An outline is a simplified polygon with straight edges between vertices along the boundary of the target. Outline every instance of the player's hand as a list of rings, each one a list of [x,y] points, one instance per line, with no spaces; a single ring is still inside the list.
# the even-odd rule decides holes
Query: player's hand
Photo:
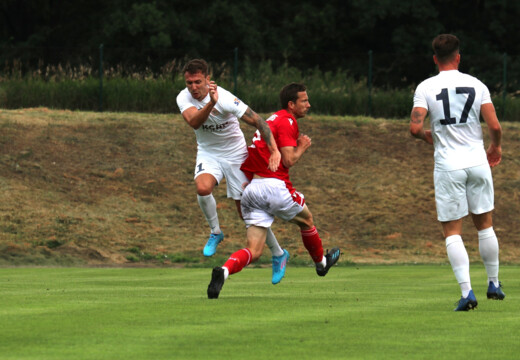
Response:
[[[310,147],[311,145],[311,138],[306,135],[302,134],[300,134],[298,139],[297,140],[297,146],[303,148],[304,150]]]
[[[276,172],[278,170],[281,160],[281,153],[280,153],[277,148],[271,155],[269,159],[268,169],[269,168],[272,172]]]
[[[487,157],[490,167],[493,167],[497,165],[501,162],[502,155],[502,151],[501,146],[496,146],[492,144],[491,143],[489,147],[487,150]]]
[[[426,130],[424,131],[425,135],[424,141],[428,143],[428,144],[432,144],[433,146],[433,139],[431,130]]]
[[[216,104],[218,101],[218,96],[217,85],[215,81],[210,81],[209,84],[209,91],[210,99],[213,104]]]

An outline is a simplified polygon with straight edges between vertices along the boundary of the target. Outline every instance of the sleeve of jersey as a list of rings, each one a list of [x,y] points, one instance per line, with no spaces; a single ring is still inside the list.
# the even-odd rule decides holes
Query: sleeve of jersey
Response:
[[[181,114],[187,109],[194,106],[195,105],[191,103],[188,98],[185,91],[181,91],[177,97],[176,99],[177,105],[179,109]]]
[[[246,111],[248,107],[248,105],[244,103],[239,99],[228,91],[220,87],[218,89],[219,99],[219,103],[225,111],[233,114],[240,119]]]
[[[481,104],[493,103],[492,102],[491,96],[489,90],[486,85],[482,84],[483,87],[482,92],[482,100]]]
[[[423,92],[423,88],[422,84],[419,84],[414,94],[413,101],[413,107],[419,107],[424,108],[428,110],[428,106],[427,102],[426,97]]]
[[[290,123],[289,119],[285,118],[279,122],[276,133],[276,140],[278,148],[285,147],[289,147],[289,146],[293,147],[297,146],[297,139],[298,135],[295,127]]]

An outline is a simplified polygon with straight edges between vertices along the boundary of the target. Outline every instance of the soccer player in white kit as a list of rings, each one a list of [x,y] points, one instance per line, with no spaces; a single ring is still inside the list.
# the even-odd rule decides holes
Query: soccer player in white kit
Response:
[[[241,164],[247,158],[247,146],[238,119],[242,120],[248,124],[257,128],[265,138],[269,140],[269,150],[271,154],[268,167],[272,171],[277,171],[280,161],[281,155],[272,136],[269,127],[261,117],[235,96],[212,81],[211,82],[207,63],[201,59],[193,59],[186,64],[183,70],[186,86],[177,97],[177,104],[184,119],[195,131],[198,146],[195,170],[195,181],[199,205],[206,218],[211,229],[211,233],[203,252],[204,256],[213,256],[218,245],[224,237],[219,224],[216,202],[212,194],[213,189],[225,177],[227,181],[227,196],[234,199],[240,217],[242,217],[240,203],[243,187],[248,180],[240,169]],[[279,264],[285,266],[285,262],[275,260],[286,255],[269,228],[267,243],[271,250],[273,257],[273,264]],[[285,270],[273,267],[273,280],[276,272]]]
[[[439,70],[439,74],[420,83],[415,92],[410,127],[411,135],[434,145],[434,182],[437,216],[442,225],[445,238],[448,257],[456,278],[460,286],[462,295],[454,311],[466,311],[477,307],[477,300],[471,286],[468,255],[462,239],[462,219],[470,213],[478,234],[480,254],[486,269],[488,280],[487,298],[502,300],[506,297],[498,280],[499,264],[499,247],[497,238],[493,229],[492,214],[494,207],[494,194],[491,167],[498,165],[501,160],[501,141],[502,131],[487,87],[478,79],[458,71],[460,60],[459,41],[456,36],[449,34],[441,34],[434,39],[432,45],[434,52],[433,59]],[[481,114],[489,131],[491,142],[486,152],[484,145],[482,130],[480,123]],[[424,130],[423,123],[429,112],[431,130]]]

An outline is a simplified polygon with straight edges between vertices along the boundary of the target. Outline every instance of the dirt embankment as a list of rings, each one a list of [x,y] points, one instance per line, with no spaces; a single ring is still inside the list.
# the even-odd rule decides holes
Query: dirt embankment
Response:
[[[209,231],[197,203],[192,177],[196,146],[193,132],[178,115],[157,115],[71,112],[42,109],[0,111],[0,265],[30,264],[41,265],[57,264],[124,265],[203,263],[220,260],[245,245],[245,227],[237,215],[233,201],[226,199],[225,183],[215,191],[220,213],[220,219],[226,238],[220,247],[216,260],[202,259],[201,252]],[[341,260],[358,263],[443,263],[447,261],[440,226],[436,220],[432,177],[433,165],[433,148],[409,136],[407,121],[355,119],[313,115],[300,121],[300,130],[312,137],[312,146],[290,173],[295,187],[304,194],[326,248],[339,245],[345,254]],[[518,262],[520,236],[516,230],[520,187],[520,126],[504,123],[503,162],[493,170],[495,185],[495,227],[501,246],[501,262]],[[281,244],[291,252],[294,263],[309,261],[296,226],[277,220],[273,228]],[[472,260],[479,260],[477,236],[469,219],[464,224],[464,239]],[[252,138],[253,129],[244,126],[247,142]]]

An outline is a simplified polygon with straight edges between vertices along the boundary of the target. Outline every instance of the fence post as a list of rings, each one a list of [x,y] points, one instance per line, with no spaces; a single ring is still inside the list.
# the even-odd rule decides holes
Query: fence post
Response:
[[[506,119],[505,118],[506,103],[507,87],[507,53],[504,53],[503,56],[503,92],[502,97],[503,101],[502,108],[502,120]]]
[[[372,50],[369,50],[368,54],[369,58],[368,67],[368,77],[367,81],[368,93],[368,116],[372,116],[372,98],[371,94],[372,90],[372,66],[373,58],[372,54],[373,54]]]
[[[99,101],[98,108],[99,112],[103,112],[103,44],[100,44],[99,49]]]
[[[233,94],[238,97],[237,93],[237,89],[238,65],[238,47],[235,47],[234,50],[234,90]]]

